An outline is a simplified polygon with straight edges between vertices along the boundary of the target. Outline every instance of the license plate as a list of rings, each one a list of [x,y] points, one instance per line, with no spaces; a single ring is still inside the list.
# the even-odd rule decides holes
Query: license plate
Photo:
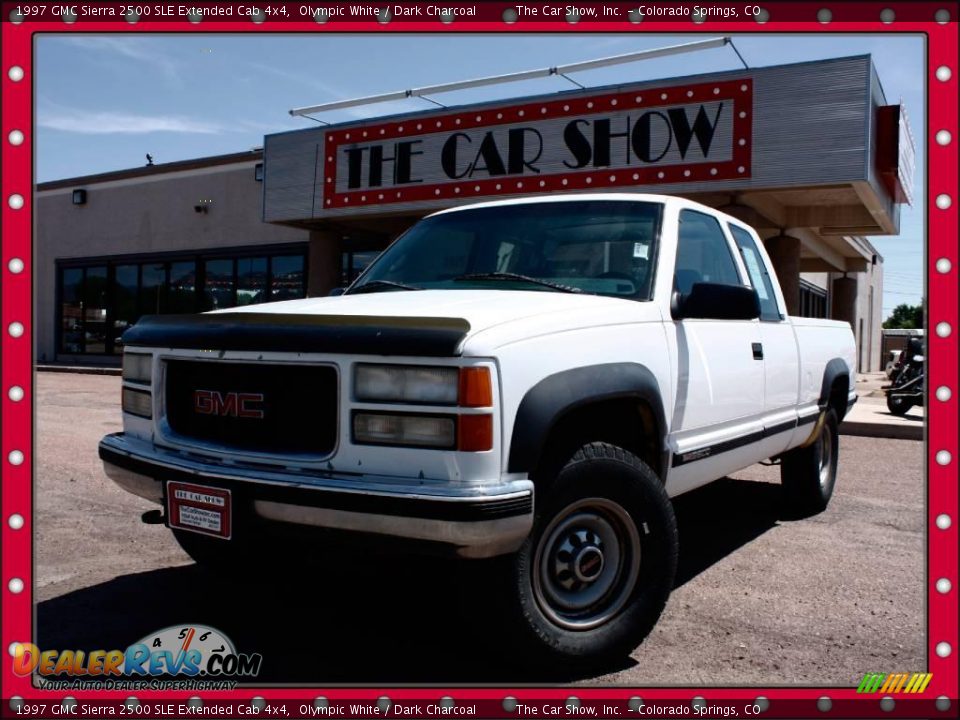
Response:
[[[173,481],[168,481],[167,486],[168,518],[170,527],[226,539],[231,538],[231,494],[229,490],[202,486]]]

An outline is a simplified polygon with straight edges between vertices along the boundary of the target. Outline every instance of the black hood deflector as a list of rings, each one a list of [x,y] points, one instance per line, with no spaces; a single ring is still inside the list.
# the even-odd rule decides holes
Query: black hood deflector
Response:
[[[122,339],[125,346],[216,351],[255,351],[453,357],[459,355],[461,345],[470,329],[469,323],[462,318],[292,314],[238,312],[188,315],[147,315],[124,333]]]

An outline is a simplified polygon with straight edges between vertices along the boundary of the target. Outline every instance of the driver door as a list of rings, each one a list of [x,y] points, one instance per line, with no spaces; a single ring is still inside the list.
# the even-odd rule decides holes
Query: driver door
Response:
[[[752,463],[750,446],[762,439],[764,399],[764,365],[758,320],[721,320],[686,318],[668,324],[668,340],[673,345],[677,362],[676,393],[669,445],[673,453],[669,492],[676,494],[713,480],[726,473]],[[680,210],[674,290],[686,294],[696,282],[746,285],[729,241],[716,217],[690,209]]]

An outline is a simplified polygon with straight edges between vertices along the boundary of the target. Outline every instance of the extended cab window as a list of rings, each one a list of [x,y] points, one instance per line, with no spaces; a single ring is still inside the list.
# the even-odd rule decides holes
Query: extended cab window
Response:
[[[684,294],[688,294],[695,283],[713,283],[735,285],[742,285],[728,242],[718,221],[714,217],[692,210],[682,210],[680,216],[677,255],[675,269],[675,289]]]
[[[782,319],[777,303],[773,285],[768,272],[767,267],[760,255],[753,237],[746,230],[730,223],[728,226],[740,251],[743,261],[751,280],[751,284],[758,294],[761,308],[761,320],[770,321],[778,321]]]
[[[418,223],[386,250],[347,292],[411,289],[490,289],[580,292],[649,301],[663,207],[661,203],[617,200],[584,200],[492,206],[438,214]]]

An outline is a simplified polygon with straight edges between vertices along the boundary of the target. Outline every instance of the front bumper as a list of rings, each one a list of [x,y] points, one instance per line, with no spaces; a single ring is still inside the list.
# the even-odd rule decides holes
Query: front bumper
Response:
[[[163,503],[165,481],[176,480],[229,489],[247,502],[256,516],[268,521],[385,536],[435,544],[462,557],[485,558],[516,551],[531,530],[533,518],[533,486],[530,480],[516,480],[481,486],[432,484],[413,478],[403,480],[332,472],[316,474],[250,465],[216,464],[117,433],[104,437],[98,449],[106,474],[123,489],[158,503]]]

